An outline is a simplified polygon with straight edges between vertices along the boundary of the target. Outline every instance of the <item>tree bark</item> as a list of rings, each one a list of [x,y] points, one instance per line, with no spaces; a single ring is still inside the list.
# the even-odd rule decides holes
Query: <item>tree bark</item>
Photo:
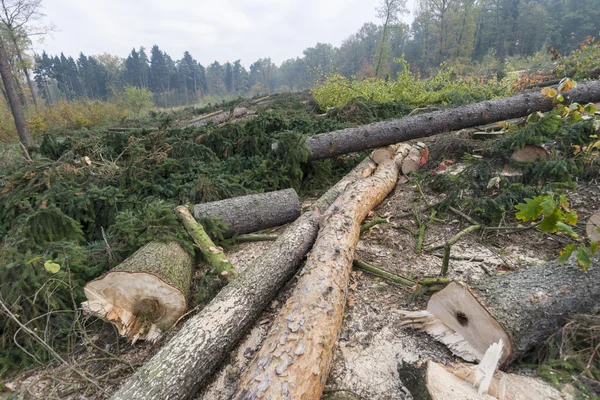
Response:
[[[33,86],[29,71],[25,65],[20,47],[18,45],[17,40],[13,32],[11,30],[11,38],[15,47],[16,53],[19,60],[22,66],[22,69],[25,75],[30,92],[32,97],[32,101],[35,107],[37,107],[37,103],[36,96]]]
[[[228,282],[237,277],[237,272],[231,263],[227,258],[222,249],[218,248],[204,230],[201,224],[198,223],[190,213],[187,207],[180,206],[175,209],[175,213],[186,229],[192,238],[204,257],[209,263],[211,267],[211,272],[216,275],[224,282]]]
[[[551,99],[545,98],[539,91],[496,100],[487,101],[475,104],[398,119],[370,124],[317,135],[307,139],[306,145],[309,151],[309,160],[318,160],[367,149],[434,135],[444,132],[468,128],[519,117],[538,111],[550,111],[554,106]],[[600,81],[595,81],[580,84],[575,88],[565,93],[565,100],[583,103],[600,101]]]
[[[0,37],[0,74],[5,87],[9,103],[14,119],[17,130],[20,140],[25,146],[29,147],[35,144],[34,140],[29,130],[25,116],[14,81],[6,50],[5,44]]]
[[[340,196],[323,216],[319,233],[315,245],[311,251],[296,287],[277,317],[261,348],[241,378],[239,391],[234,398],[238,400],[263,399],[320,399],[331,365],[334,347],[341,330],[348,284],[356,247],[359,239],[361,222],[373,208],[383,201],[395,186],[399,175],[399,168],[392,154],[378,166],[373,176],[358,182]],[[397,151],[400,159],[409,153],[410,145],[400,144]]]
[[[377,165],[366,159],[311,206],[311,210],[305,213],[291,225],[256,262],[222,290],[204,309],[187,321],[173,339],[131,377],[110,399],[117,400],[185,399],[193,396],[217,368],[258,317],[284,284],[294,275],[316,238],[319,225],[320,210],[326,210],[346,188],[350,184],[371,174]]]
[[[279,191],[233,198],[214,202],[199,204],[194,206],[194,216],[198,221],[207,218],[215,218],[223,220],[227,224],[227,228],[222,237],[230,237],[236,234],[250,233],[286,224],[296,220],[300,215],[300,201],[293,188]]]
[[[600,304],[600,262],[596,257],[592,266],[585,274],[573,259],[565,264],[559,264],[554,261],[539,266],[522,269],[508,274],[495,276],[470,286],[463,283],[453,282],[430,299],[426,312],[406,312],[404,324],[425,330],[444,343],[457,355],[469,361],[479,360],[491,344],[503,339],[505,351],[500,363],[503,367],[521,358],[561,327],[570,315],[592,313]]]
[[[118,328],[120,334],[127,337],[134,342],[140,339],[156,341],[165,330],[169,328],[181,317],[187,306],[186,298],[189,294],[193,264],[192,257],[176,242],[166,243],[150,242],[108,273],[86,285],[84,291],[88,300],[81,305],[84,309],[110,321]]]

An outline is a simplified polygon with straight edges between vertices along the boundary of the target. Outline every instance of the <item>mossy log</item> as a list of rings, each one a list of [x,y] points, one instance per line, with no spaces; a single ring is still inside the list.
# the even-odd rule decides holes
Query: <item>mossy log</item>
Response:
[[[397,146],[397,153],[390,153],[386,159],[381,158],[377,169],[372,176],[356,183],[339,197],[323,216],[318,237],[292,294],[277,316],[261,348],[240,379],[240,387],[234,398],[238,400],[263,399],[320,399],[331,365],[334,347],[341,330],[348,285],[356,245],[359,239],[361,222],[373,208],[383,201],[394,188],[398,179],[400,162],[409,152],[412,146],[405,144]],[[394,154],[400,155],[394,160]]]
[[[237,343],[248,330],[281,288],[295,273],[316,239],[319,227],[320,210],[326,210],[349,185],[372,174],[376,167],[375,163],[366,159],[311,206],[309,210],[287,228],[263,254],[235,280],[228,285],[203,309],[187,321],[173,338],[126,382],[110,399],[116,400],[187,399],[196,393],[218,367]]]
[[[175,208],[175,213],[190,235],[206,260],[207,260],[211,267],[211,272],[216,275],[224,282],[228,282],[237,277],[237,272],[226,256],[221,248],[217,247],[205,231],[201,224],[198,223],[190,213],[187,207],[180,206]]]
[[[84,309],[109,321],[117,327],[120,334],[127,337],[133,342],[141,339],[155,342],[165,330],[169,328],[181,317],[187,306],[193,263],[192,257],[177,243],[150,242],[105,275],[87,284],[83,289],[88,300],[81,305]]]
[[[194,217],[200,221],[204,218],[215,218],[223,220],[227,225],[227,229],[222,233],[225,238],[240,234],[251,233],[270,228],[287,224],[297,219],[300,215],[300,201],[294,189],[287,189],[278,191],[239,197],[213,202],[199,204],[194,206]]]
[[[479,126],[495,122],[521,117],[537,111],[551,111],[555,106],[551,99],[543,96],[540,92],[536,91],[502,99],[487,101],[475,104],[397,119],[360,126],[316,135],[308,138],[306,144],[309,151],[309,160],[318,160],[337,156],[349,153],[435,135],[441,133]],[[576,88],[564,93],[566,101],[575,101],[583,104],[600,101],[600,81],[594,81],[579,84]]]
[[[539,266],[526,268],[507,274],[494,276],[472,285],[453,281],[444,289],[431,297],[426,311],[405,312],[404,325],[424,330],[446,345],[457,355],[468,361],[478,361],[492,343],[502,340],[506,348],[500,363],[502,367],[521,358],[559,329],[570,315],[593,313],[600,304],[600,264],[597,256],[587,272],[583,272],[574,259],[562,264],[552,261]]]

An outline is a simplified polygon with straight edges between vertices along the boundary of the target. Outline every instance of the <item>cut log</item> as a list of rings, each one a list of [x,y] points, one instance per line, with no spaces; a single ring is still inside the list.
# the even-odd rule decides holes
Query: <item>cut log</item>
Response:
[[[307,139],[306,144],[309,151],[309,160],[318,160],[410,140],[430,136],[444,132],[453,131],[473,127],[524,116],[537,111],[551,111],[554,107],[553,100],[543,96],[540,92],[536,91],[507,98],[483,102],[404,118],[370,124],[317,135]],[[564,93],[566,101],[575,101],[582,104],[600,101],[600,80],[579,84],[576,88]]]
[[[511,155],[511,159],[518,162],[532,162],[537,160],[541,158],[548,158],[550,154],[546,149],[540,146],[531,146],[529,145],[517,150]]]
[[[376,164],[366,159],[311,206],[311,210],[305,213],[281,234],[270,248],[236,279],[228,285],[201,311],[187,321],[173,339],[132,376],[125,383],[111,398],[115,400],[185,399],[194,395],[207,380],[252,325],[279,290],[295,273],[316,239],[319,225],[320,210],[326,210],[351,183],[368,176],[374,171]]]
[[[224,254],[222,249],[217,247],[208,235],[204,230],[201,224],[196,221],[190,213],[187,207],[180,206],[175,209],[176,214],[194,241],[196,245],[200,250],[203,256],[211,266],[211,272],[219,277],[225,283],[230,281],[238,276],[237,272],[231,263]]]
[[[529,376],[523,376],[496,371],[493,377],[487,394],[479,394],[470,379],[472,375],[466,377],[464,373],[474,373],[475,365],[462,364],[447,366],[431,361],[427,361],[413,365],[406,363],[399,365],[398,372],[403,383],[411,393],[414,399],[425,400],[493,400],[497,399],[506,400],[561,400],[565,397],[556,389],[544,382]]]
[[[590,217],[586,225],[586,232],[589,239],[593,242],[600,242],[600,213],[596,213]]]
[[[505,351],[500,363],[503,367],[521,358],[559,329],[570,315],[592,313],[600,304],[600,266],[596,257],[587,273],[582,272],[574,259],[562,265],[553,261],[546,264],[492,277],[470,286],[464,283],[452,282],[443,290],[433,296],[428,303],[427,311],[405,312],[404,325],[423,330],[448,346],[453,353],[468,361],[478,361],[491,344],[502,340],[505,345]]]
[[[200,221],[205,218],[215,218],[220,219],[227,224],[227,228],[223,234],[225,238],[240,234],[251,233],[270,228],[287,224],[296,220],[300,215],[301,208],[299,198],[293,188],[285,190],[239,197],[213,202],[194,205],[194,217]]]
[[[334,347],[341,330],[348,284],[356,247],[360,234],[360,224],[370,211],[383,200],[395,187],[400,172],[391,153],[387,159],[382,161],[372,176],[355,184],[338,198],[323,217],[317,241],[311,251],[296,287],[276,318],[261,348],[241,378],[238,393],[233,397],[239,400],[263,399],[320,399],[331,365]],[[410,145],[402,144],[397,147],[397,153],[405,157],[411,149]]]
[[[187,306],[186,299],[189,293],[193,262],[192,257],[176,242],[167,243],[151,242],[140,249],[129,258],[102,277],[88,283],[83,289],[88,300],[81,305],[84,309],[113,323],[118,329],[119,333],[134,342],[140,339],[155,341],[182,316]]]

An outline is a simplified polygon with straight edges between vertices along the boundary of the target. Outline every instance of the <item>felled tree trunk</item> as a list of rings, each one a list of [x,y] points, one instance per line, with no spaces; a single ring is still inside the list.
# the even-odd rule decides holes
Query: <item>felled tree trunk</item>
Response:
[[[199,220],[206,218],[215,218],[223,220],[227,225],[227,229],[223,233],[223,237],[230,237],[236,234],[250,233],[286,224],[295,221],[300,215],[300,201],[293,188],[279,191],[232,198],[224,200],[194,205],[194,217]]]
[[[230,281],[238,276],[237,272],[231,263],[227,258],[222,249],[217,247],[208,235],[204,230],[201,224],[196,221],[190,213],[187,207],[180,206],[175,208],[175,213],[190,235],[206,260],[207,260],[211,267],[211,272],[219,277],[225,283]]]
[[[564,264],[550,262],[540,266],[527,268],[503,275],[498,275],[471,286],[463,283],[453,282],[443,290],[432,296],[428,304],[427,311],[405,312],[404,324],[427,332],[446,345],[457,355],[468,361],[478,361],[492,343],[502,340],[506,348],[500,362],[501,367],[521,358],[561,327],[569,315],[592,313],[600,304],[600,266],[597,259],[585,274],[574,259]]]
[[[111,322],[117,327],[120,334],[127,337],[133,342],[141,339],[156,341],[165,330],[169,328],[181,317],[187,306],[193,263],[192,257],[177,243],[150,242],[112,270],[100,278],[90,282],[85,286],[84,291],[88,300],[81,305],[84,309]]]
[[[360,234],[360,224],[367,214],[391,192],[396,184],[402,159],[409,153],[410,145],[402,144],[397,147],[397,165],[392,151],[386,158],[378,154],[381,163],[371,177],[358,182],[338,198],[323,216],[317,241],[311,251],[294,292],[280,311],[261,348],[240,380],[240,388],[235,398],[239,400],[263,399],[320,399],[333,358],[333,350],[341,329],[349,279],[356,247]]]
[[[320,210],[326,210],[345,189],[348,185],[371,174],[377,165],[366,159],[319,199],[274,242],[272,246],[235,280],[228,285],[201,311],[187,321],[173,339],[132,376],[125,383],[112,397],[113,400],[146,399],[184,399],[194,395],[212,374],[247,331],[280,289],[295,273],[316,239],[319,225]]]
[[[496,100],[487,101],[475,104],[387,121],[370,124],[317,135],[307,139],[306,144],[309,151],[309,160],[318,160],[367,149],[429,136],[449,131],[453,131],[487,124],[519,117],[538,111],[550,111],[554,106],[552,100],[543,96],[539,91]],[[600,81],[579,84],[576,88],[565,93],[566,101],[573,101],[583,103],[600,101]]]
[[[559,391],[547,384],[532,377],[505,373],[498,370],[493,377],[487,394],[480,394],[464,373],[475,375],[474,366],[463,364],[447,366],[431,361],[414,364],[399,364],[398,372],[403,383],[415,399],[422,400],[494,400],[498,399],[507,400],[560,400],[564,398]]]

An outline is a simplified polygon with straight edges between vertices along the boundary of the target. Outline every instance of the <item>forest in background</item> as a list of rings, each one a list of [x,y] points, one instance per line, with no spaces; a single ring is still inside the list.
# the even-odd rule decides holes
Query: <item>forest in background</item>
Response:
[[[87,57],[83,51],[77,56],[41,54],[31,57],[29,36],[23,35],[9,49],[21,91],[26,93],[26,84],[32,69],[36,93],[49,104],[62,100],[71,102],[79,99],[108,100],[119,97],[127,85],[150,90],[155,104],[160,107],[171,107],[196,103],[205,98],[221,98],[306,90],[334,71],[347,78],[378,77],[392,79],[408,64],[411,72],[426,77],[435,72],[443,62],[460,74],[477,74],[485,78],[502,77],[511,69],[520,69],[536,61],[547,61],[552,52],[569,54],[588,36],[596,36],[600,30],[600,2],[590,0],[420,0],[411,25],[400,22],[400,16],[406,13],[405,2],[386,0],[377,11],[382,24],[366,23],[338,47],[323,42],[305,49],[301,57],[286,60],[278,66],[268,57],[258,59],[247,68],[239,60],[223,62],[216,61],[206,66],[199,63],[190,52],[185,52],[181,59],[175,59],[157,46],[134,48],[126,58],[108,54]],[[393,62],[404,56],[407,64]],[[22,100],[32,96],[23,94]],[[534,60],[523,60],[537,55]]]

